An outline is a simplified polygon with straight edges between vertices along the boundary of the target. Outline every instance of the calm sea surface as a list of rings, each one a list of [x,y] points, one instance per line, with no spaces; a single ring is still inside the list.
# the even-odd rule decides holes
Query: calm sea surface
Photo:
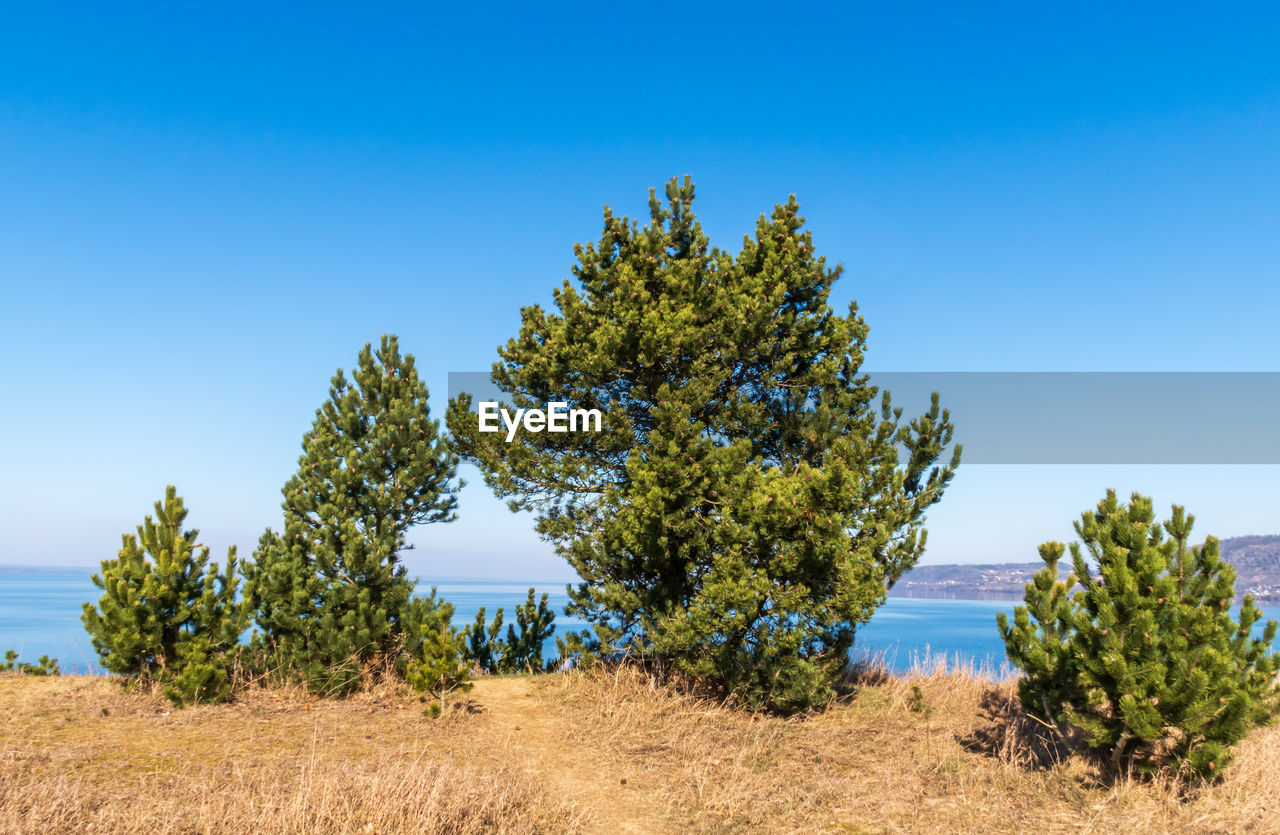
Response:
[[[944,599],[891,598],[858,632],[854,655],[883,655],[891,668],[902,672],[926,657],[987,667],[997,675],[1005,665],[1003,646],[996,631],[995,618],[997,611],[1012,611],[1015,602]],[[21,660],[33,661],[44,653],[59,659],[63,672],[101,672],[80,619],[83,601],[97,601],[102,592],[92,585],[89,569],[0,566],[0,653],[11,648],[19,651]],[[423,580],[419,587],[424,592],[435,584],[440,595],[455,605],[454,625],[472,622],[478,609],[484,605],[490,618],[498,607],[506,608],[507,622],[514,622],[513,607],[523,601],[531,584],[539,594],[547,592],[557,615],[557,630],[581,628],[582,624],[562,614],[567,598],[564,585],[506,581],[452,581],[431,583]],[[547,648],[548,655],[555,653],[553,644]]]

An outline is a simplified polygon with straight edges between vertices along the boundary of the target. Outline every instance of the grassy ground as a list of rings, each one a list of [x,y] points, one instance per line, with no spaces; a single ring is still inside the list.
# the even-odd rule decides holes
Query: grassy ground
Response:
[[[1280,831],[1280,785],[1272,766],[1280,756],[1280,728],[1261,729],[1245,742],[1222,783],[1183,795],[1171,783],[1126,781],[1104,786],[1081,761],[1055,762],[1050,749],[1031,747],[1033,725],[1017,716],[1011,685],[991,683],[970,673],[938,671],[906,678],[868,677],[847,702],[806,720],[754,717],[656,687],[637,672],[482,680],[469,696],[470,708],[427,720],[417,699],[393,689],[319,702],[294,691],[253,690],[229,705],[172,709],[154,694],[128,694],[105,678],[0,677],[0,709],[8,720],[0,734],[0,831],[245,832],[389,832],[978,831],[1219,832]]]

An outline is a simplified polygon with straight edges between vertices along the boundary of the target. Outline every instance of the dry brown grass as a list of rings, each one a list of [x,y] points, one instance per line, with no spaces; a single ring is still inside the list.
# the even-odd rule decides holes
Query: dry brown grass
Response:
[[[733,831],[986,832],[1219,832],[1280,831],[1280,780],[1270,774],[1280,755],[1280,728],[1260,729],[1248,739],[1222,783],[1189,793],[1172,782],[1131,780],[1105,785],[1085,762],[1063,757],[1035,722],[1019,713],[1013,681],[996,682],[969,668],[953,669],[934,663],[901,678],[865,670],[852,697],[817,716],[800,719],[754,717],[664,689],[631,670],[547,682],[542,697],[556,705],[575,749],[593,752],[597,768],[627,778],[627,791],[647,791],[661,830]]]
[[[1122,781],[1105,786],[1083,761],[1062,757],[1017,709],[1012,682],[995,683],[974,671],[931,667],[900,678],[864,670],[851,697],[816,716],[786,719],[753,716],[663,687],[631,667],[593,674],[480,680],[471,696],[475,710],[428,721],[415,699],[390,687],[343,701],[312,701],[303,694],[279,690],[251,691],[234,704],[173,711],[153,694],[127,694],[103,678],[0,679],[0,707],[10,720],[0,736],[0,827],[12,831],[228,831],[654,831],[972,831],[1223,832],[1280,831],[1280,782],[1271,771],[1280,758],[1280,728],[1260,729],[1245,742],[1222,783],[1186,794],[1171,782]]]
[[[295,690],[251,691],[234,704],[174,710],[154,693],[127,693],[106,678],[70,677],[45,679],[0,677],[0,701],[8,722],[0,737],[0,831],[34,833],[95,831],[165,833],[210,832],[579,832],[590,819],[571,804],[555,800],[528,775],[505,766],[501,746],[475,759],[466,715],[425,720],[418,701],[390,689],[345,700],[314,700]]]

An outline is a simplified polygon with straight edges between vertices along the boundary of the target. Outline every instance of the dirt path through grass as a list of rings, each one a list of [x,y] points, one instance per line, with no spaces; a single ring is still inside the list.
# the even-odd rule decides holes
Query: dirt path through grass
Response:
[[[535,680],[528,677],[505,677],[477,680],[470,696],[496,730],[510,735],[510,749],[527,752],[526,765],[530,773],[543,780],[555,797],[578,804],[589,812],[601,832],[653,833],[671,831],[671,825],[663,823],[660,812],[664,805],[660,787],[638,785],[633,777],[629,779],[606,752],[585,748],[565,725],[566,713],[549,709],[548,703],[535,692]]]

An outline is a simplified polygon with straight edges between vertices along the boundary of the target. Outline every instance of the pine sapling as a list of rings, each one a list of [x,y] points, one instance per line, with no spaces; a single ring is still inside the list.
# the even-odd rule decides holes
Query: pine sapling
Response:
[[[415,625],[417,650],[407,666],[406,679],[415,690],[431,701],[426,711],[429,716],[439,716],[447,705],[448,698],[453,694],[470,691],[470,666],[463,656],[466,644],[464,637],[450,624],[454,608],[451,604],[437,598],[435,587],[428,598],[415,598],[413,621]]]
[[[162,681],[167,696],[176,703],[223,700],[230,692],[230,674],[240,635],[247,626],[251,610],[248,598],[241,599],[235,547],[229,548],[225,566],[209,562],[209,547],[197,545],[198,531],[181,529],[188,512],[173,486],[167,486],[164,499],[155,504],[155,517],[147,516],[135,534],[125,534],[118,557],[101,562],[101,573],[92,576],[93,583],[105,592],[96,605],[83,604],[83,620],[104,669],[132,678]]]
[[[1075,575],[1062,584],[1056,576],[1063,545],[1051,542],[1040,549],[1046,565],[1026,588],[1026,607],[1017,607],[1012,625],[1002,613],[997,620],[1010,660],[1024,672],[1019,688],[1024,710],[1057,728],[1064,743],[1093,750],[1116,772],[1134,769],[1150,771],[1171,767],[1198,778],[1217,779],[1232,758],[1232,748],[1254,726],[1268,722],[1280,708],[1280,693],[1276,679],[1280,658],[1269,652],[1278,624],[1269,620],[1260,638],[1252,633],[1261,616],[1252,597],[1246,595],[1237,621],[1231,614],[1236,572],[1221,556],[1217,539],[1210,537],[1199,547],[1188,543],[1195,518],[1178,505],[1163,525],[1154,516],[1150,499],[1135,493],[1126,506],[1110,490],[1095,512],[1084,514],[1074,527],[1081,541],[1070,546]],[[1067,595],[1076,577],[1081,590]]]

